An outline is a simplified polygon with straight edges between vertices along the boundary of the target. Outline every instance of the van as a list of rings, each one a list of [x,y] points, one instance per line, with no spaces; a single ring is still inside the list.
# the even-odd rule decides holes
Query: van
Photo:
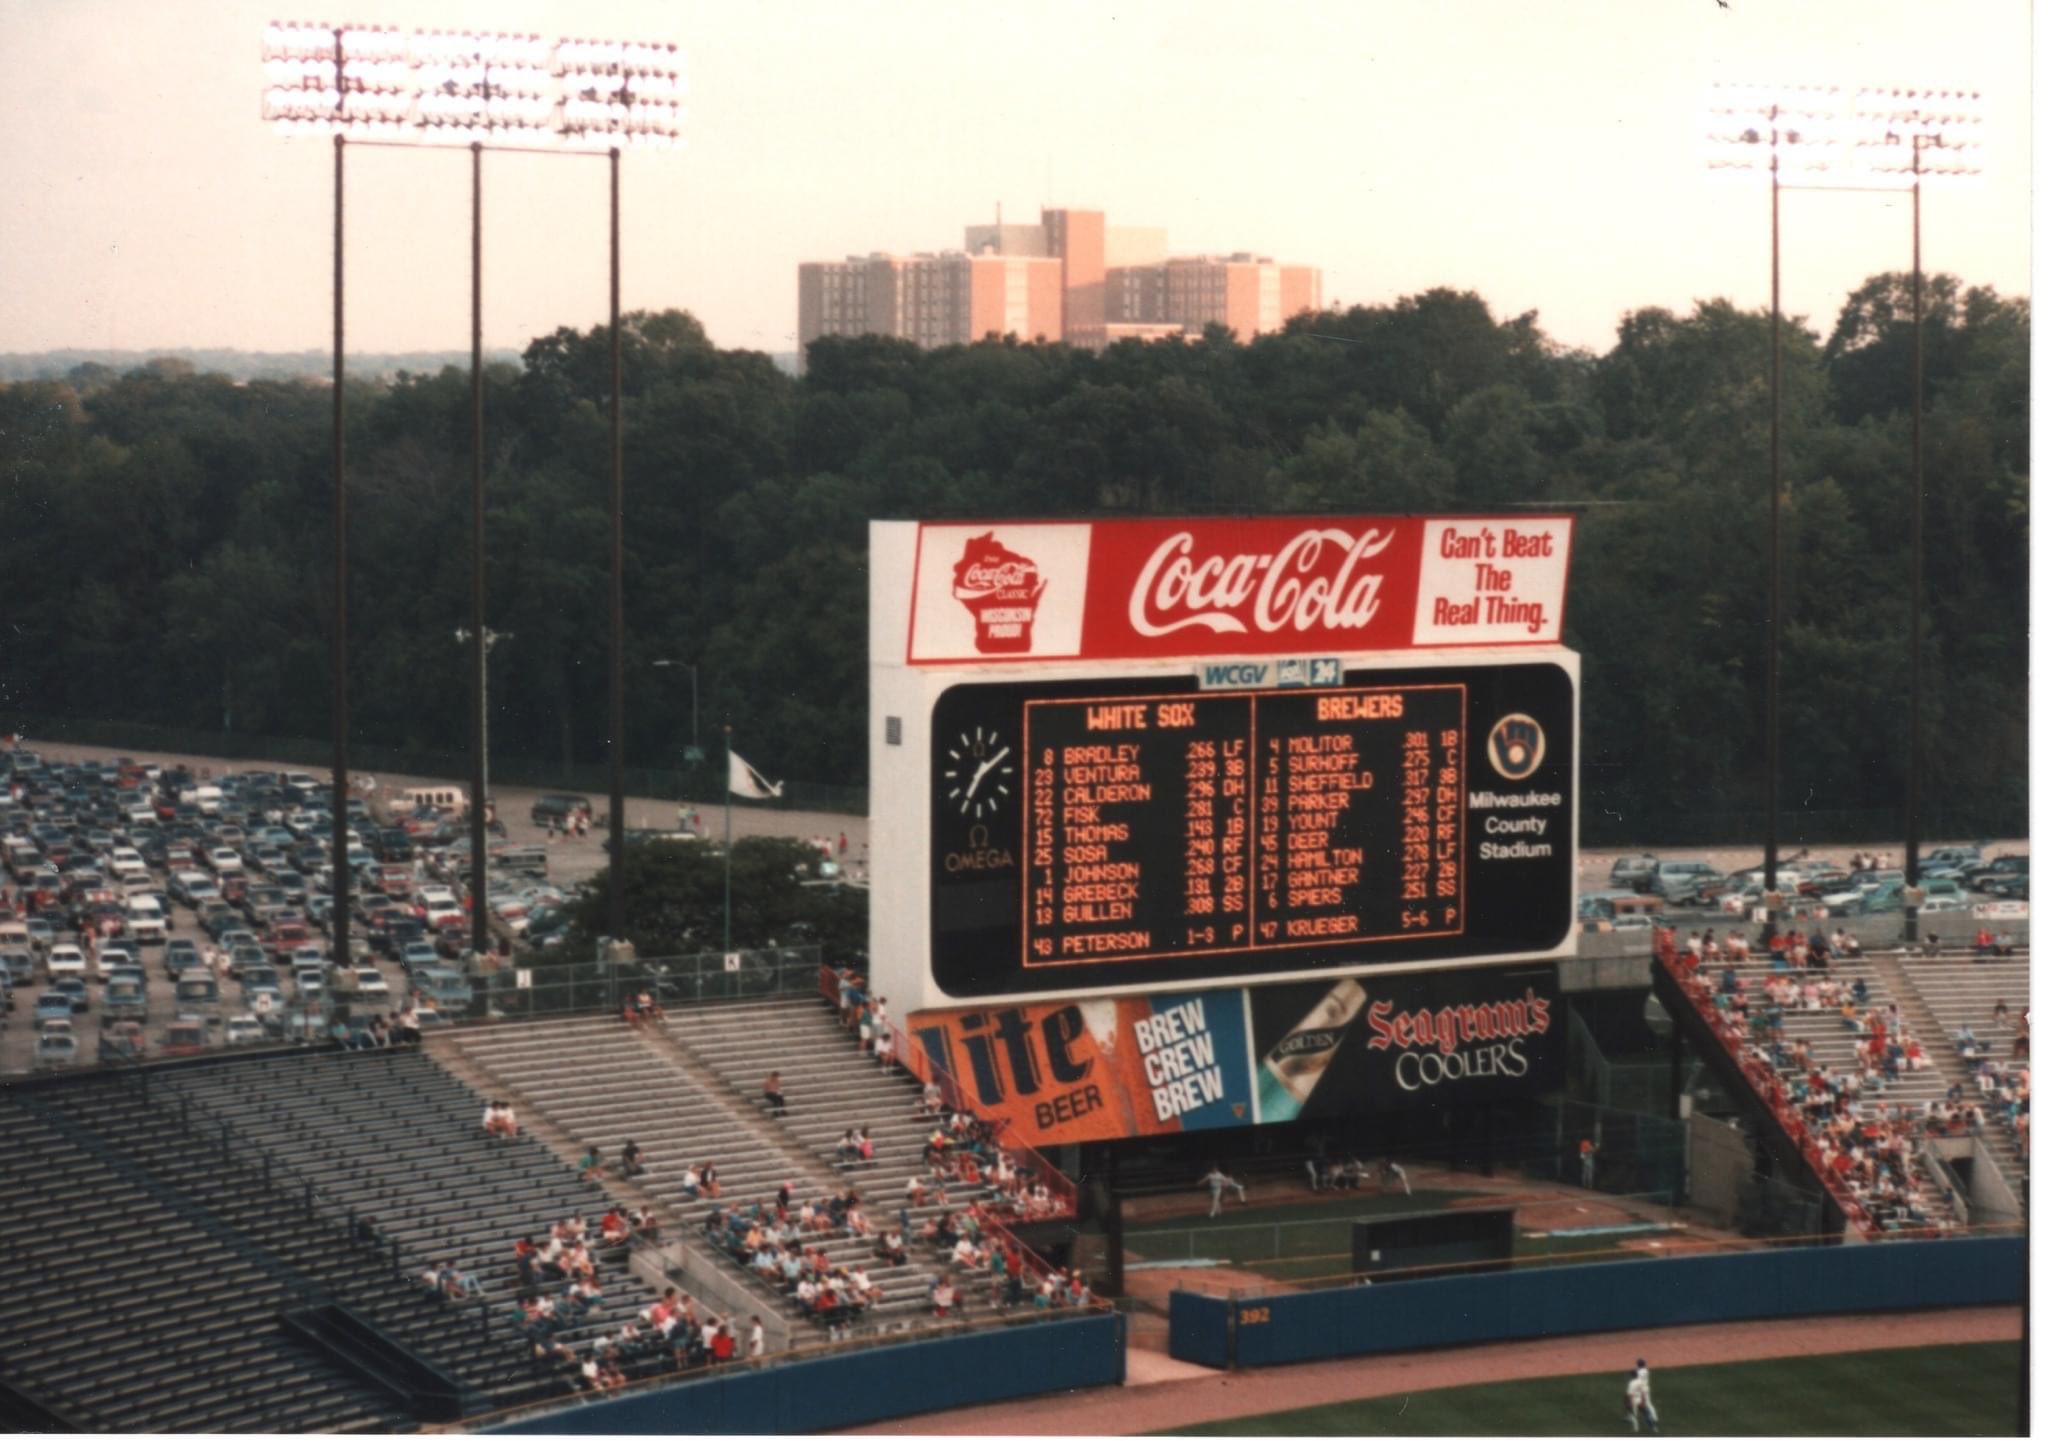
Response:
[[[590,803],[587,797],[571,794],[556,793],[541,795],[534,800],[530,815],[533,825],[543,827],[553,824],[560,827],[578,809],[587,809]]]
[[[545,879],[548,875],[549,851],[545,846],[510,846],[499,848],[492,853],[491,860],[494,865],[503,871],[523,873]]]
[[[393,814],[405,814],[423,808],[460,815],[467,812],[467,789],[455,786],[433,786],[409,789],[399,792],[393,803]]]
[[[129,896],[126,903],[126,923],[128,936],[139,945],[162,944],[167,940],[168,932],[162,907],[152,894]]]

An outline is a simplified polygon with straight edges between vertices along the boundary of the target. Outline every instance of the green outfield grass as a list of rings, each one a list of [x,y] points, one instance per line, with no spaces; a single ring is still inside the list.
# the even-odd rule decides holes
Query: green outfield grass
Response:
[[[2022,1357],[2017,1342],[1935,1346],[1691,1367],[1661,1364],[1654,1333],[1646,1333],[1643,1349],[1652,1366],[1654,1400],[1666,1435],[1915,1436],[2017,1435],[2016,1388]],[[1458,1387],[1269,1413],[1154,1434],[1211,1435],[1628,1435],[1622,1400],[1626,1378],[1618,1372]]]

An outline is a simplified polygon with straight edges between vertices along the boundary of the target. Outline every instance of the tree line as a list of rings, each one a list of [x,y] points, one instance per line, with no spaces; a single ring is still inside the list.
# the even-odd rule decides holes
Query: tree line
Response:
[[[731,720],[749,757],[775,775],[848,786],[865,783],[865,524],[871,517],[983,518],[1182,513],[1475,511],[1554,506],[1580,512],[1565,639],[1584,653],[1584,814],[1587,839],[1670,843],[1758,835],[1763,803],[1770,317],[1720,300],[1628,313],[1602,355],[1557,345],[1530,314],[1498,319],[1478,294],[1443,290],[1306,317],[1246,344],[1219,328],[1181,343],[1121,343],[1099,353],[1009,339],[928,351],[878,336],[817,341],[799,379],[756,352],[717,349],[690,315],[672,310],[624,317],[628,754],[633,765],[673,765],[688,737],[689,673],[696,665],[705,731]],[[330,396],[315,383],[231,380],[174,363],[0,385],[0,723],[70,717],[276,736],[328,733]],[[1786,605],[1782,642],[1784,834],[1822,839],[1894,838],[1906,770],[1912,331],[1907,277],[1884,273],[1854,291],[1827,336],[1795,317],[1784,328],[1782,407]],[[1924,713],[1929,834],[2025,832],[2029,304],[1937,274],[1926,286]],[[608,726],[608,331],[547,334],[485,374],[489,625],[512,636],[492,654],[492,753],[566,765],[603,761]],[[370,745],[460,753],[468,744],[468,673],[453,631],[469,619],[469,376],[454,367],[349,385],[353,735]]]

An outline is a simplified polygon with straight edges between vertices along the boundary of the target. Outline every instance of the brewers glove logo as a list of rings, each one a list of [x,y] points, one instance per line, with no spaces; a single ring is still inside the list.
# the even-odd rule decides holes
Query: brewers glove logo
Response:
[[[1487,740],[1487,755],[1494,769],[1505,779],[1512,782],[1524,781],[1538,769],[1545,755],[1545,734],[1539,723],[1527,714],[1513,713],[1502,717],[1493,727]]]

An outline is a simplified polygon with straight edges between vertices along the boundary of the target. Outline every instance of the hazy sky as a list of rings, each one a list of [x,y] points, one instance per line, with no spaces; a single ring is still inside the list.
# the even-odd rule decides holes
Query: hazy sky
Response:
[[[191,345],[316,350],[329,344],[330,145],[276,137],[260,119],[260,30],[268,18],[319,19],[677,41],[689,54],[688,148],[625,160],[624,304],[693,310],[721,345],[793,350],[796,263],[857,252],[955,247],[967,222],[1034,219],[1041,203],[1106,209],[1112,224],[1166,226],[1174,253],[1245,249],[1323,267],[1325,303],[1382,302],[1438,284],[1478,290],[1501,316],[1535,308],[1553,338],[1605,350],[1624,310],[1724,295],[1746,306],[1768,304],[1768,190],[1708,176],[1698,136],[1710,78],[1981,87],[1993,99],[1987,179],[1926,201],[1925,263],[2014,295],[2028,293],[2031,11],[2014,0],[1324,0],[984,4],[917,0],[687,4],[637,0],[365,0],[330,11],[227,0],[0,0],[0,350]],[[461,152],[351,151],[348,216],[350,348],[459,350],[467,346],[467,157]],[[555,326],[597,323],[605,308],[605,167],[601,159],[510,156],[486,158],[486,344],[515,348]],[[1846,292],[1871,272],[1910,264],[1909,202],[1902,196],[1797,193],[1784,197],[1785,308],[1828,330]]]

